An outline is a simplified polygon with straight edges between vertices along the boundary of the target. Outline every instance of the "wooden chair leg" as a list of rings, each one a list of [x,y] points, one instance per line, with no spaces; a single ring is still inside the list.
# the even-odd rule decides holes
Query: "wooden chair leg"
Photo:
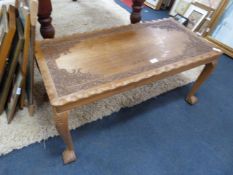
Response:
[[[132,24],[139,23],[141,20],[141,11],[143,7],[145,0],[133,0],[132,8],[132,12],[130,18]]]
[[[71,163],[72,162],[76,160],[76,156],[74,151],[72,139],[69,129],[68,124],[68,112],[58,113],[54,110],[54,119],[56,127],[57,130],[66,145],[67,146],[62,155],[64,163],[65,164]]]
[[[189,104],[193,105],[197,103],[198,99],[195,95],[195,94],[206,79],[208,78],[215,68],[217,64],[217,61],[216,61],[206,64],[203,70],[194,84],[191,90],[187,96],[186,100]]]

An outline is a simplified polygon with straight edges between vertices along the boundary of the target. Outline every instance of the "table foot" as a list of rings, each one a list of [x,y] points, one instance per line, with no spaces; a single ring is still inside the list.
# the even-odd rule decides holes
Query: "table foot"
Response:
[[[72,139],[68,125],[68,112],[58,113],[57,113],[55,108],[53,108],[54,114],[54,119],[56,128],[61,137],[66,145],[66,148],[62,155],[64,163],[65,164],[71,163],[72,162],[76,160],[76,158],[75,153],[73,147],[73,143]]]
[[[76,156],[74,151],[73,150],[69,150],[67,149],[63,152],[62,156],[64,164],[68,164],[74,162],[76,160]]]
[[[198,99],[195,95],[195,94],[198,90],[200,87],[204,82],[211,74],[215,68],[217,64],[217,61],[213,61],[213,62],[206,64],[203,70],[197,79],[188,95],[187,96],[186,100],[189,104],[193,105],[197,103]]]
[[[29,106],[28,104],[28,111],[30,116],[33,116],[36,110],[36,106],[34,104],[30,104]]]
[[[54,38],[55,34],[55,30],[53,26],[51,25],[51,21],[49,18],[50,22],[43,20],[41,20],[39,19],[41,25],[40,32],[43,38],[45,39]]]
[[[191,105],[193,105],[197,103],[198,102],[198,98],[195,96],[189,96],[186,98],[186,102],[187,102]]]

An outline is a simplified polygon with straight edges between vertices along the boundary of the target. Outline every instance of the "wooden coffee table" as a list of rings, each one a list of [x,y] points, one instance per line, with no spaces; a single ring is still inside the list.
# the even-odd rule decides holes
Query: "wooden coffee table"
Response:
[[[125,26],[89,33],[78,34],[58,39],[43,41],[37,45],[36,57],[49,99],[54,111],[54,118],[57,130],[64,141],[67,147],[63,153],[63,159],[65,164],[76,160],[68,124],[68,112],[72,109],[134,88],[140,86],[174,75],[201,65],[205,65],[205,67],[188,95],[186,99],[188,103],[194,104],[198,101],[195,93],[201,85],[214,69],[221,53],[204,40],[199,38],[172,19],[164,19],[166,20],[156,21]]]

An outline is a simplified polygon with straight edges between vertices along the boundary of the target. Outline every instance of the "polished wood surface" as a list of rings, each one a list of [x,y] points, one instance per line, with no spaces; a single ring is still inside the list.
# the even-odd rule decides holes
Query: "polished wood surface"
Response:
[[[114,84],[125,82],[130,78],[137,78],[157,69],[170,65],[175,65],[181,62],[185,65],[185,61],[189,61],[190,57],[200,56],[209,57],[209,54],[216,54],[208,44],[192,34],[171,19],[143,24],[131,25],[92,33],[94,34],[80,34],[41,43],[41,51],[46,57],[45,61],[56,91],[51,97],[51,101],[54,106],[64,105],[66,103],[65,99],[68,96],[75,98],[75,94],[78,90],[77,100],[95,94],[94,89],[105,91]],[[174,46],[174,40],[176,43]]]
[[[41,34],[43,38],[54,38],[55,34],[55,30],[52,24],[52,20],[51,16],[52,10],[52,5],[51,0],[40,0],[38,1],[39,3],[38,20],[41,25],[40,30]],[[133,0],[132,7],[132,12],[130,18],[132,25],[141,21],[141,12],[145,0]],[[74,0],[72,1],[76,1],[78,0]],[[76,3],[78,3],[77,1]],[[77,19],[78,21],[78,18]]]
[[[119,27],[90,33],[79,34],[43,42],[37,44],[36,51],[36,57],[51,104],[57,113],[63,113],[76,107],[126,91],[167,77],[201,65],[207,65],[187,99],[194,96],[194,94],[210,73],[208,66],[214,64],[221,53],[216,51],[209,43],[198,37],[176,22],[172,19],[165,20]],[[72,161],[74,160],[73,152],[69,150],[73,147],[72,146],[72,140],[66,130],[61,135],[67,146],[69,151],[65,150],[66,156],[63,155],[64,162],[69,163],[68,159]],[[67,128],[66,124],[64,124],[63,128]],[[58,129],[60,133],[62,129]]]

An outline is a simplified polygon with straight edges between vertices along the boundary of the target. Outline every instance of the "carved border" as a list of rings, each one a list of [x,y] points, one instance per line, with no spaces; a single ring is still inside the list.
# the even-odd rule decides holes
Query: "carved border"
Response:
[[[159,68],[131,76],[131,77],[124,78],[120,80],[116,80],[110,83],[108,83],[98,86],[98,89],[94,88],[86,90],[82,90],[75,93],[60,97],[59,98],[53,81],[51,76],[45,59],[40,48],[40,44],[49,44],[53,43],[57,41],[62,41],[73,36],[77,37],[78,36],[84,36],[82,35],[88,36],[95,35],[96,30],[95,32],[80,34],[74,34],[74,35],[61,38],[49,41],[44,41],[40,43],[37,43],[36,48],[36,56],[41,72],[42,76],[50,101],[53,106],[61,106],[65,105],[69,103],[76,102],[80,100],[89,98],[93,96],[125,86],[130,84],[139,82],[143,80],[153,78],[151,77],[159,76],[167,72],[171,72],[175,69],[192,65],[193,63],[197,63],[201,61],[207,61],[212,58],[216,58],[221,54],[220,52],[212,51],[202,55],[188,59],[179,61],[178,62],[166,65]],[[100,31],[106,33],[112,32],[113,28],[109,29],[105,29]],[[185,27],[181,27],[186,30],[190,33]],[[116,29],[121,29],[121,27],[117,27]],[[172,19],[166,19],[167,21]],[[196,37],[195,34],[191,34]],[[163,20],[159,20],[158,22]],[[154,22],[149,23],[155,23]],[[128,26],[131,27],[131,25]]]
[[[168,19],[154,22],[148,22],[143,24],[139,24],[114,28],[114,30],[108,30],[104,33],[100,32],[95,32],[94,35],[88,36],[90,34],[79,36],[75,36],[66,40],[62,41],[55,41],[51,43],[42,45],[42,51],[46,56],[46,61],[51,75],[57,90],[58,95],[59,97],[68,95],[75,92],[74,86],[77,92],[83,89],[88,89],[94,86],[98,86],[115,80],[135,75],[141,72],[145,72],[159,67],[172,62],[175,62],[179,59],[183,59],[187,58],[208,52],[210,50],[210,46],[205,43],[201,42],[199,38],[192,36],[189,31],[184,30],[181,26]],[[178,55],[175,57],[170,58],[157,63],[154,65],[147,65],[139,67],[123,72],[118,73],[110,76],[105,76],[97,74],[89,73],[84,73],[79,70],[72,72],[68,72],[64,69],[57,71],[56,58],[60,57],[61,54],[69,54],[71,48],[78,44],[82,42],[83,39],[92,39],[97,37],[103,37],[119,33],[130,31],[136,31],[145,28],[158,28],[170,31],[181,31],[185,36],[189,38],[190,42],[182,55]],[[71,80],[67,82],[66,79]],[[68,87],[72,87],[71,89]],[[63,85],[66,84],[66,86]]]
[[[70,103],[78,101],[84,99],[91,98],[92,96],[100,94],[109,91],[134,83],[136,83],[146,79],[149,79],[156,76],[158,77],[163,74],[166,73],[170,72],[174,70],[178,70],[179,68],[186,67],[195,63],[197,63],[200,61],[204,61],[212,60],[208,62],[210,62],[214,59],[217,59],[220,53],[212,52],[207,53],[207,54],[192,58],[188,59],[187,60],[178,62],[174,64],[167,65],[160,68],[132,76],[133,77],[123,79],[120,81],[114,81],[110,83],[106,84],[102,86],[98,86],[98,89],[94,88],[86,90],[86,91],[82,90],[76,93],[70,94],[66,96],[60,97],[59,97],[51,103],[54,106],[61,106]],[[196,66],[195,67],[199,66],[204,64],[200,64]],[[190,68],[190,69],[194,68],[194,67]]]

